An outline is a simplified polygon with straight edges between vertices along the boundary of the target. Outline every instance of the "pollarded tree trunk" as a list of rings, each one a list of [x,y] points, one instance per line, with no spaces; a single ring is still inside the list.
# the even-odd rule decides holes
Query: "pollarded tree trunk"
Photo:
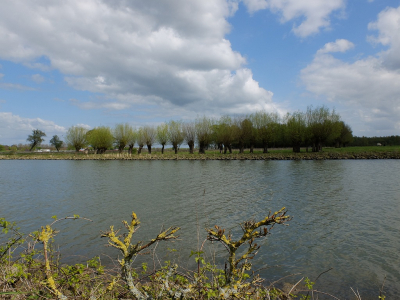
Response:
[[[255,145],[251,144],[250,149],[250,153],[254,153],[254,146]]]
[[[218,146],[218,148],[220,152],[220,155],[222,153],[224,146],[223,148],[223,143],[219,143]]]
[[[267,142],[263,142],[263,153],[268,153],[268,143]]]
[[[143,145],[139,145],[138,152],[138,154],[141,154],[141,151],[143,147]]]
[[[190,149],[190,154],[193,154],[194,152],[194,143],[195,142],[191,141],[189,143],[188,141],[189,151]]]
[[[178,148],[177,144],[174,144],[173,142],[173,148],[175,152],[176,155],[178,152]]]
[[[133,150],[134,144],[130,144],[129,147],[128,153],[131,154],[132,154]]]
[[[161,150],[162,154],[164,154],[164,150],[165,144],[162,144],[162,149]]]
[[[239,153],[242,153],[240,154],[244,153],[244,146],[241,142],[239,145]]]
[[[147,147],[148,149],[148,153],[151,154],[151,149],[152,145],[151,144],[149,145],[148,143]]]
[[[199,153],[201,154],[205,154],[205,143],[204,142],[200,142],[199,145]]]
[[[226,145],[224,145],[224,154],[226,154],[228,149],[228,146]]]
[[[293,148],[293,152],[296,153],[300,153],[300,145],[294,145]]]
[[[118,148],[119,153],[121,154],[123,151],[124,150],[124,146],[120,145]]]

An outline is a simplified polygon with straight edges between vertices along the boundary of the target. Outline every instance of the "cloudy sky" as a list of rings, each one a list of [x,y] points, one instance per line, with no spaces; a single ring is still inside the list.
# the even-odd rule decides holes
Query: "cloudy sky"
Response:
[[[337,111],[358,136],[400,135],[400,1],[388,0],[213,0],[206,1],[190,0],[84,0],[3,0],[0,12],[0,144],[26,143],[27,136],[36,128],[46,131],[47,141],[55,134],[62,137],[70,126],[81,124],[90,128],[102,125],[113,127],[117,123],[127,122],[136,127],[147,124],[156,124],[171,120],[190,120],[203,115],[215,117],[227,114],[240,114],[263,110],[284,113],[299,110],[304,111],[308,105],[325,105]]]

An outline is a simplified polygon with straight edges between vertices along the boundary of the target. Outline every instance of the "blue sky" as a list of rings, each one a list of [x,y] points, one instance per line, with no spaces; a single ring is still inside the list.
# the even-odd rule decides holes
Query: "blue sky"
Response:
[[[201,115],[216,117],[227,114],[246,114],[261,110],[276,111],[282,115],[298,110],[304,111],[308,105],[325,105],[337,111],[358,136],[399,135],[400,129],[400,1],[374,0],[312,0],[212,0],[130,1],[72,0],[59,2],[46,0],[28,1],[9,0],[2,3],[0,14],[0,144],[26,143],[26,139],[33,129],[39,128],[47,133],[47,141],[56,134],[62,138],[69,126],[80,125],[90,128],[102,125],[113,127],[118,123],[128,123],[136,127],[172,120],[192,120]]]

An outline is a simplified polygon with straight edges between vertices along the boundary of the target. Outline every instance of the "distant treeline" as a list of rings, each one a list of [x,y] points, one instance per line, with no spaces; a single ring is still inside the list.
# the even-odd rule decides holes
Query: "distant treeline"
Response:
[[[73,126],[69,128],[63,141],[56,135],[50,140],[50,144],[58,150],[66,145],[71,149],[78,151],[91,149],[100,154],[111,149],[118,149],[121,154],[124,150],[133,153],[135,145],[139,155],[145,146],[150,154],[153,146],[161,145],[163,154],[165,145],[171,145],[176,154],[181,145],[185,144],[189,147],[190,153],[194,153],[194,147],[198,147],[199,153],[205,153],[205,149],[219,149],[221,153],[232,153],[232,149],[238,149],[242,154],[245,148],[252,153],[254,148],[262,148],[264,153],[268,153],[268,148],[284,148],[291,147],[294,152],[300,152],[300,148],[304,147],[313,152],[319,152],[324,147],[366,146],[383,145],[400,145],[400,136],[380,137],[353,137],[351,128],[341,118],[335,111],[323,106],[314,108],[310,106],[305,112],[297,111],[281,117],[277,113],[261,111],[249,115],[235,116],[223,116],[218,119],[211,118],[204,116],[191,121],[171,121],[155,126],[147,125],[136,129],[127,124],[116,124],[114,128],[103,126],[96,127],[90,130],[80,126]],[[46,133],[36,128],[27,139],[30,150],[38,148],[44,140]],[[22,150],[19,146],[13,145],[10,150]]]
[[[381,144],[379,145],[386,146],[391,146],[400,145],[400,136],[398,135],[391,135],[393,136],[375,137],[366,137],[364,136],[360,137],[354,136],[353,139],[352,144],[351,142],[350,146],[375,146]]]

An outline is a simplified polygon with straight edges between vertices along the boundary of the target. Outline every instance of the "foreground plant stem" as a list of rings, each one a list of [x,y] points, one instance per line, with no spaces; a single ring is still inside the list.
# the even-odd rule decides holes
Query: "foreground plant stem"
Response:
[[[135,286],[132,274],[132,269],[131,265],[133,257],[137,255],[142,251],[157,242],[162,240],[175,239],[178,237],[173,235],[181,228],[177,227],[171,227],[157,235],[157,237],[153,239],[143,246],[141,240],[135,244],[131,244],[131,240],[133,235],[136,231],[140,222],[134,212],[132,212],[132,220],[129,224],[124,219],[123,223],[128,231],[128,233],[122,241],[122,236],[117,236],[118,231],[115,233],[114,226],[110,226],[110,230],[102,234],[102,237],[106,237],[109,239],[108,243],[121,251],[123,255],[123,259],[119,260],[122,276],[133,296],[140,300],[145,299],[152,299],[145,291],[141,291]]]

